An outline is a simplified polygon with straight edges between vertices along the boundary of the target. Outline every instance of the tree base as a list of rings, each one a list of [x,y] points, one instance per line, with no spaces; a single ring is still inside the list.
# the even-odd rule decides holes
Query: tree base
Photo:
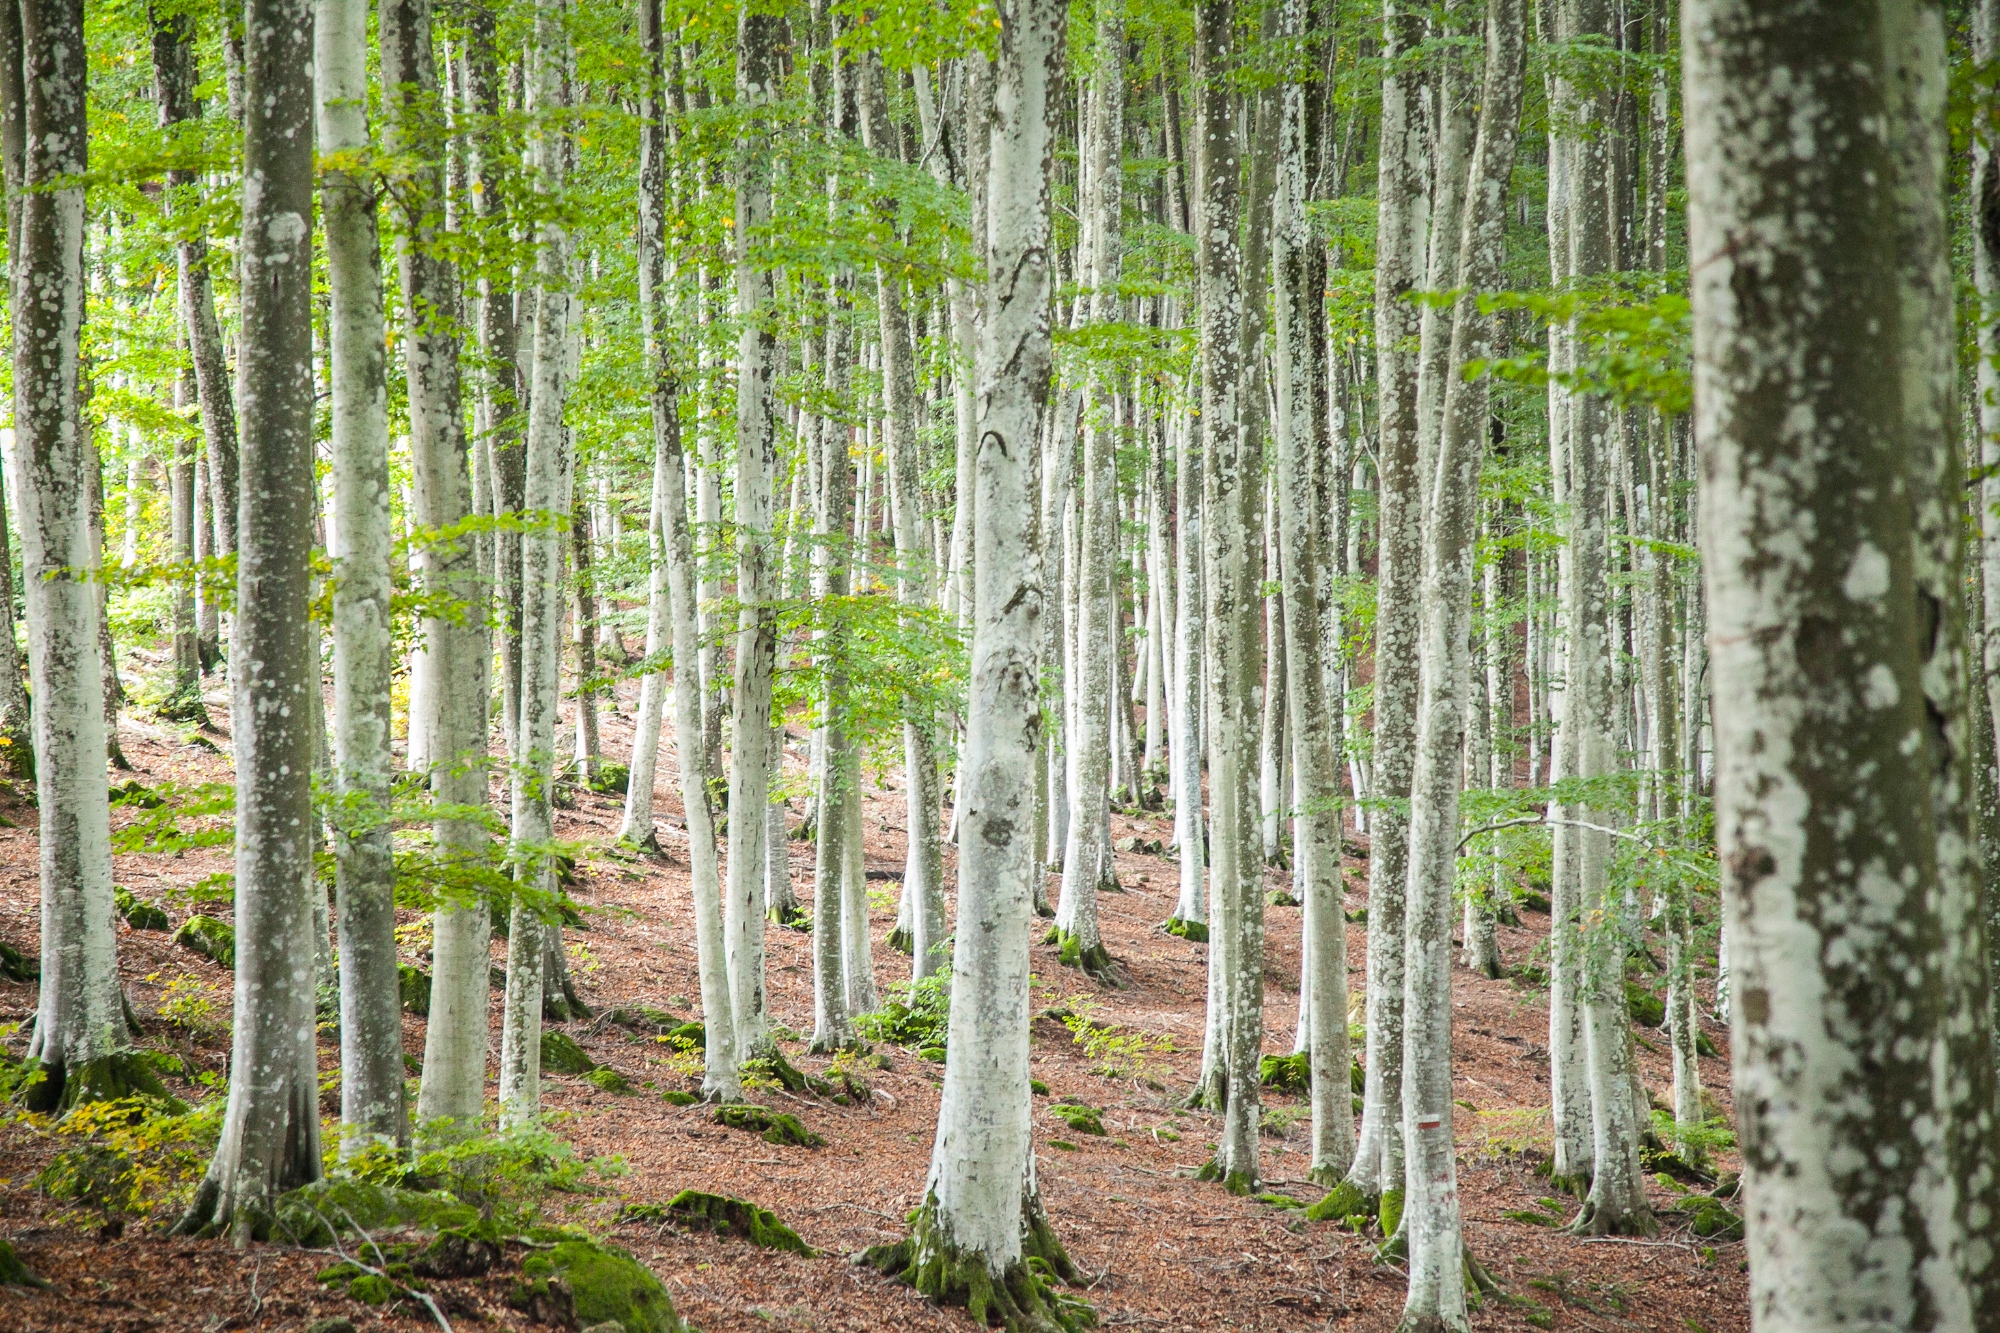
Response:
[[[1194,943],[1206,943],[1209,939],[1209,929],[1206,922],[1190,920],[1176,916],[1162,923],[1161,929],[1167,934],[1182,938]]]
[[[1588,1237],[1621,1236],[1648,1238],[1657,1236],[1659,1228],[1658,1220],[1651,1208],[1643,1204],[1632,1210],[1615,1209],[1586,1197],[1582,1210],[1567,1229],[1573,1235]]]
[[[1058,1282],[1074,1283],[1080,1276],[1038,1209],[1031,1208],[1023,1236],[1023,1255],[996,1277],[982,1256],[949,1243],[939,1223],[934,1199],[911,1215],[912,1234],[902,1241],[869,1248],[857,1261],[914,1288],[921,1294],[941,1304],[960,1306],[983,1325],[1002,1327],[1012,1333],[1076,1333],[1097,1323],[1095,1312],[1087,1303],[1062,1295],[1056,1288]]]
[[[1304,1215],[1309,1222],[1332,1221],[1347,1224],[1359,1223],[1363,1225],[1377,1213],[1379,1200],[1371,1197],[1362,1189],[1350,1181],[1343,1180],[1333,1186],[1322,1199],[1305,1210]]]
[[[775,906],[767,914],[770,921],[781,928],[810,933],[812,929],[812,918],[798,903]]]
[[[135,1097],[154,1099],[179,1111],[185,1108],[168,1095],[155,1070],[141,1057],[127,1050],[72,1066],[41,1066],[44,1077],[29,1084],[22,1099],[27,1109],[43,1114],[65,1112],[83,1103],[115,1101]]]
[[[1050,930],[1043,943],[1056,945],[1058,952],[1058,960],[1063,966],[1075,967],[1104,984],[1116,987],[1119,983],[1115,962],[1101,941],[1087,949],[1082,946],[1078,937],[1057,927]]]
[[[890,949],[908,956],[914,956],[914,939],[912,931],[898,927],[887,936],[885,943]]]

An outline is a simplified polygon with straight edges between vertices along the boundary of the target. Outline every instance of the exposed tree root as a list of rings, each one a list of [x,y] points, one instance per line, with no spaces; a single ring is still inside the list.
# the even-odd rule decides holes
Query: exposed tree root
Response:
[[[142,1095],[175,1106],[181,1105],[169,1097],[156,1072],[143,1058],[129,1051],[119,1052],[76,1065],[39,1065],[43,1077],[28,1084],[22,1099],[27,1109],[44,1114],[68,1110],[82,1103],[112,1101]]]
[[[889,934],[886,940],[887,947],[906,955],[914,955],[914,942],[913,933],[909,930],[898,927]]]
[[[1371,1197],[1360,1187],[1349,1181],[1341,1180],[1319,1201],[1306,1209],[1304,1215],[1309,1222],[1328,1221],[1345,1222],[1357,1218],[1365,1219],[1375,1214],[1379,1206],[1379,1200]]]
[[[1658,1219],[1650,1208],[1642,1204],[1637,1208],[1629,1210],[1610,1208],[1601,1201],[1586,1197],[1582,1210],[1567,1229],[1573,1235],[1594,1237],[1609,1236],[1655,1237],[1659,1229]]]
[[[1085,1303],[1065,1296],[1057,1290],[1057,1282],[1075,1282],[1080,1275],[1032,1202],[1024,1215],[1023,1256],[995,1276],[982,1255],[953,1245],[939,1221],[934,1197],[911,1215],[912,1235],[901,1241],[869,1248],[857,1261],[911,1286],[938,1303],[961,1306],[980,1323],[1005,1328],[1011,1333],[1075,1333],[1096,1323],[1095,1311]]]
[[[1044,941],[1058,947],[1058,961],[1065,966],[1076,967],[1103,984],[1115,987],[1121,984],[1115,962],[1101,941],[1088,949],[1082,947],[1077,935],[1052,927]]]

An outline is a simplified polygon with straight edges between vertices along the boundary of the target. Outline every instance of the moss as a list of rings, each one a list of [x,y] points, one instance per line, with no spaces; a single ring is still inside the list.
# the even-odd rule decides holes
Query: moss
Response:
[[[1292,1055],[1264,1055],[1260,1062],[1260,1080],[1263,1086],[1285,1093],[1303,1093],[1309,1089],[1311,1080],[1310,1053],[1302,1052]]]
[[[663,1035],[680,1027],[684,1021],[668,1011],[647,1006],[613,1008],[605,1014],[605,1021],[629,1030],[659,1035]]]
[[[674,1310],[667,1289],[650,1269],[625,1250],[582,1239],[569,1239],[557,1243],[549,1250],[529,1255],[524,1261],[514,1295],[524,1297],[516,1308],[534,1306],[536,1295],[551,1296],[557,1284],[567,1288],[573,1327],[590,1328],[610,1321],[630,1333],[682,1333],[685,1327]]]
[[[948,1054],[948,1048],[944,1046],[924,1046],[918,1050],[918,1057],[924,1061],[941,1064],[946,1063]]]
[[[810,933],[812,926],[811,916],[801,906],[795,903],[785,905],[771,909],[767,914],[771,922],[781,928]]]
[[[1203,922],[1174,917],[1161,924],[1161,929],[1167,934],[1179,937],[1195,943],[1206,943],[1209,937],[1208,926]]]
[[[681,1024],[665,1034],[665,1040],[669,1044],[686,1049],[706,1049],[705,1025],[700,1021],[690,1021]]]
[[[1374,1210],[1375,1202],[1360,1187],[1349,1181],[1343,1181],[1336,1185],[1320,1200],[1306,1209],[1304,1215],[1308,1221],[1316,1222],[1329,1220],[1350,1225],[1358,1218],[1365,1224],[1369,1213]]]
[[[809,1257],[815,1252],[793,1230],[768,1210],[748,1200],[689,1189],[678,1195],[665,1206],[664,1215],[690,1226],[745,1239],[763,1248],[785,1251]]]
[[[1115,964],[1103,942],[1084,950],[1075,934],[1053,927],[1044,942],[1054,944],[1058,951],[1058,960],[1062,965],[1079,968],[1094,979],[1108,985],[1117,983]]]
[[[1051,1112],[1061,1119],[1074,1131],[1102,1137],[1105,1133],[1101,1110],[1087,1105],[1067,1101],[1054,1104],[1050,1107]]]
[[[1063,1139],[1049,1139],[1048,1146],[1059,1151],[1072,1152],[1079,1150],[1079,1145],[1071,1141]]]
[[[165,932],[171,929],[170,918],[165,910],[152,901],[139,898],[125,887],[115,887],[114,898],[118,913],[133,930]]]
[[[808,1130],[796,1116],[748,1103],[732,1103],[718,1108],[713,1116],[716,1121],[728,1127],[759,1133],[764,1140],[773,1144],[812,1147],[820,1146],[824,1141],[820,1136]]]
[[[139,1052],[118,1052],[70,1067],[42,1067],[44,1077],[27,1083],[22,1099],[28,1109],[43,1113],[66,1111],[83,1103],[116,1101],[136,1097],[155,1102],[177,1115],[186,1109],[182,1103],[168,1095],[151,1060]]]
[[[597,776],[586,784],[591,790],[604,795],[626,795],[629,780],[629,769],[627,765],[611,761],[600,760],[598,766]]]
[[[573,1075],[586,1075],[599,1066],[568,1034],[545,1029],[541,1036],[541,1064],[544,1071]]]
[[[1301,906],[1301,902],[1295,895],[1283,889],[1276,889],[1268,892],[1266,896],[1266,903],[1269,908],[1297,908]]]
[[[617,1094],[624,1094],[632,1091],[631,1085],[627,1079],[616,1071],[604,1066],[599,1066],[584,1074],[585,1080],[601,1090]]]
[[[1399,1188],[1384,1191],[1379,1201],[1378,1220],[1383,1236],[1394,1237],[1399,1230],[1402,1219],[1404,1200],[1404,1190]]]
[[[700,1098],[694,1095],[678,1089],[669,1089],[663,1093],[663,1098],[668,1104],[680,1107],[684,1107],[698,1104]]]
[[[31,1270],[21,1259],[11,1243],[4,1239],[0,1239],[0,1285],[25,1286],[40,1288],[49,1287],[49,1283]]]
[[[172,937],[174,943],[202,955],[222,967],[233,969],[235,958],[235,934],[233,926],[217,919],[197,914],[189,918]]]
[[[1302,1201],[1294,1197],[1272,1192],[1260,1192],[1255,1196],[1257,1201],[1276,1208],[1288,1210],[1299,1210],[1307,1207]]]
[[[411,964],[398,964],[400,1000],[403,1009],[414,1016],[429,1017],[432,993],[432,976]]]
[[[1674,1206],[1688,1217],[1691,1229],[1696,1236],[1721,1242],[1737,1241],[1744,1238],[1744,1220],[1715,1198],[1705,1195],[1692,1195],[1677,1202]]]
[[[372,1236],[410,1230],[442,1232],[475,1226],[480,1221],[478,1211],[449,1195],[369,1183],[350,1178],[333,1178],[309,1184],[280,1198],[276,1211],[276,1232],[296,1245],[319,1246],[331,1244],[336,1231],[348,1233],[358,1229]]]
[[[1031,1094],[1039,1096],[1049,1096],[1049,1089],[1046,1083],[1038,1079],[1030,1079]]]
[[[932,1197],[912,1218],[912,1235],[902,1241],[865,1250],[859,1261],[943,1304],[962,1307],[981,1325],[996,1325],[1015,1333],[1073,1333],[1097,1323],[1092,1307],[1057,1290],[1057,1282],[1075,1282],[1078,1274],[1031,1200],[1024,1218],[1023,1256],[998,1274],[993,1273],[982,1255],[959,1248],[949,1240]]]
[[[1644,1027],[1659,1028],[1665,1021],[1665,1006],[1663,1000],[1642,984],[1628,981],[1626,987],[1628,1010],[1633,1021]]]
[[[899,927],[889,934],[885,942],[890,949],[905,955],[914,955],[914,939],[912,931]]]
[[[357,1333],[356,1327],[351,1320],[341,1316],[332,1316],[315,1320],[305,1326],[305,1333]]]

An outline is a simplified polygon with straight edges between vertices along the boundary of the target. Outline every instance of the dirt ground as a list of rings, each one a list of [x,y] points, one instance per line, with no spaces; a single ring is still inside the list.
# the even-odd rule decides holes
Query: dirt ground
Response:
[[[1179,1105],[1200,1063],[1205,951],[1158,929],[1174,905],[1178,867],[1168,855],[1120,853],[1121,894],[1102,899],[1103,933],[1126,984],[1111,990],[1059,964],[1052,947],[1036,947],[1036,1010],[1088,996],[1093,1017],[1149,1039],[1142,1066],[1111,1077],[1051,1018],[1034,1023],[1033,1066],[1051,1096],[1036,1098],[1037,1166],[1048,1213],[1104,1326],[1152,1329],[1391,1330],[1404,1300],[1401,1270],[1373,1261],[1377,1241],[1192,1179],[1213,1143],[1214,1118]],[[687,1187],[745,1196],[778,1212],[819,1254],[808,1259],[655,1224],[614,1226],[612,1234],[661,1274],[682,1316],[706,1332],[974,1328],[963,1311],[938,1308],[850,1259],[865,1246],[901,1235],[903,1215],[918,1203],[933,1139],[942,1067],[902,1048],[882,1047],[891,1067],[865,1071],[874,1095],[856,1107],[765,1092],[827,1140],[820,1148],[777,1147],[661,1097],[687,1084],[652,1037],[588,1019],[565,1028],[594,1058],[626,1075],[636,1090],[620,1096],[567,1076],[545,1078],[550,1124],[586,1155],[617,1154],[629,1169],[578,1216],[608,1226],[621,1201],[663,1201]],[[1655,1241],[1587,1240],[1505,1217],[1551,1195],[1534,1168],[1548,1139],[1545,996],[1519,982],[1454,970],[1456,1129],[1467,1241],[1506,1291],[1473,1314],[1475,1328],[1712,1333],[1748,1328],[1743,1248],[1692,1236],[1663,1185],[1652,1189],[1664,1226]],[[12,1118],[0,1130],[0,1230],[52,1289],[0,1288],[0,1331],[299,1329],[324,1315],[345,1314],[362,1330],[437,1328],[427,1313],[385,1315],[316,1285],[324,1254],[166,1238],[166,1213],[135,1222],[116,1238],[61,1219],[34,1179],[59,1142],[46,1127]],[[596,1012],[639,1003],[700,1016],[686,859],[669,757],[663,757],[658,801],[665,858],[628,861],[593,855],[577,889],[588,927],[567,935],[578,983]],[[120,971],[150,1043],[181,1053],[192,1069],[219,1072],[226,1066],[229,974],[160,934],[120,926]],[[39,934],[35,811],[16,797],[0,804],[17,827],[0,828],[0,939],[33,955]],[[226,779],[227,758],[186,744],[176,730],[130,719],[121,735],[140,782]],[[1280,906],[1268,912],[1267,1051],[1288,1053],[1297,1010],[1300,911]],[[767,935],[771,1021],[796,1034],[812,1029],[810,934],[771,927]],[[1297,1097],[1270,1095],[1264,1144],[1267,1189],[1310,1200],[1307,1129]],[[117,882],[156,901],[228,864],[225,852],[118,856]],[[891,778],[865,800],[868,865],[901,874],[904,799]],[[528,1328],[489,1288],[467,1282],[440,1303],[453,1328]],[[558,816],[558,835],[603,847],[616,835],[620,803],[585,792]],[[898,884],[884,876],[874,916],[877,985],[904,977],[909,960],[886,947]],[[1530,912],[1500,934],[1507,962],[1526,961],[1547,933],[1548,917]],[[1047,1108],[1066,1095],[1104,1109],[1104,1137],[1075,1133]],[[1640,1030],[1645,1081],[1663,1094],[1670,1082],[1664,1035]],[[204,1027],[159,1016],[163,1001],[192,993],[210,997],[216,1017]],[[1114,816],[1114,838],[1168,839],[1170,818]],[[0,1023],[20,1023],[32,1012],[33,986],[0,983]],[[604,722],[604,753],[620,758],[629,744],[630,694]],[[1350,988],[1362,987],[1366,927],[1349,926]],[[1729,1107],[1727,1058],[1703,1059],[1703,1080]],[[810,902],[811,846],[791,844],[800,897]],[[1365,903],[1366,862],[1350,860],[1349,907]],[[407,1019],[406,1051],[422,1056],[423,1021]],[[788,1039],[782,1049],[803,1069],[825,1068]],[[787,763],[802,770],[806,743],[795,735]],[[322,1073],[337,1068],[337,1052],[322,1038]],[[202,1090],[170,1079],[183,1098]],[[191,908],[170,903],[176,925]]]

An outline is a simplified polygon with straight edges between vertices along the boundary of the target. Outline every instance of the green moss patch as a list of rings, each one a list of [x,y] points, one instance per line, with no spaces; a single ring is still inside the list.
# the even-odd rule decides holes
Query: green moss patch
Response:
[[[1073,1131],[1094,1136],[1103,1136],[1106,1132],[1102,1124],[1102,1110],[1077,1102],[1063,1101],[1052,1104],[1049,1109],[1055,1115],[1066,1123]]]
[[[1663,1000],[1642,984],[1628,981],[1626,987],[1628,1010],[1633,1021],[1646,1028],[1658,1028],[1665,1022],[1665,1006]]]
[[[336,1233],[346,1235],[365,1232],[372,1237],[407,1231],[442,1232],[475,1226],[480,1221],[478,1211],[446,1193],[405,1189],[347,1178],[331,1178],[307,1185],[280,1198],[276,1211],[277,1233],[295,1244],[312,1247],[332,1245]]]
[[[403,1009],[410,1014],[426,1018],[430,1012],[432,993],[432,976],[411,964],[398,964],[400,1000]]]
[[[0,1239],[0,1285],[26,1286],[45,1289],[50,1284],[34,1272],[22,1261],[11,1243],[4,1239]]]
[[[522,1263],[521,1275],[509,1297],[509,1305],[529,1312],[541,1322],[586,1329],[613,1322],[628,1333],[683,1333],[685,1326],[675,1312],[667,1289],[650,1269],[625,1250],[582,1239],[560,1241],[548,1250],[529,1255]]]
[[[584,1074],[584,1079],[601,1090],[617,1094],[625,1094],[631,1092],[631,1085],[625,1077],[614,1070],[601,1065]]]
[[[795,1115],[748,1103],[732,1103],[718,1108],[713,1116],[716,1121],[728,1127],[759,1133],[764,1140],[775,1145],[814,1147],[824,1144],[823,1138],[807,1129]]]
[[[235,958],[235,933],[232,925],[214,918],[197,914],[189,918],[172,936],[174,943],[206,957],[221,967],[233,969]]]
[[[125,887],[115,887],[114,899],[119,916],[133,929],[139,930],[165,932],[171,929],[170,919],[166,911],[157,904],[149,900],[139,898]]]
[[[1205,922],[1191,921],[1176,917],[1162,923],[1161,928],[1165,933],[1197,943],[1207,943],[1209,936],[1208,927]]]
[[[1311,1073],[1309,1053],[1302,1052],[1292,1055],[1264,1055],[1260,1062],[1260,1080],[1263,1085],[1279,1092],[1302,1093],[1310,1089]]]
[[[751,1201],[689,1189],[682,1192],[665,1205],[642,1205],[638,1207],[657,1210],[661,1220],[672,1220],[693,1228],[745,1239],[760,1247],[789,1252],[810,1257],[814,1252],[794,1231],[769,1210]]]
[[[579,1076],[586,1075],[599,1066],[567,1033],[545,1029],[541,1037],[541,1064],[544,1071]]]

